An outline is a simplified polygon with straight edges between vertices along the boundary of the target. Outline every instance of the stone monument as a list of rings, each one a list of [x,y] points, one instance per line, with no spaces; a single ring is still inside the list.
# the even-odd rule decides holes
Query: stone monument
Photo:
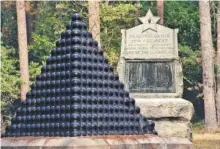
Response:
[[[157,24],[160,18],[152,14],[150,9],[146,15],[146,16],[139,18],[142,24],[126,30],[124,29],[121,30],[122,36],[121,49],[121,53],[117,69],[120,80],[125,84],[125,88],[130,91],[131,95],[136,101],[141,108],[141,113],[147,117],[155,119],[155,127],[158,131],[159,135],[172,136],[190,137],[191,133],[191,128],[190,121],[194,111],[191,103],[181,98],[183,93],[183,83],[182,66],[178,54],[178,29],[171,29],[161,25]]]
[[[12,123],[7,129],[3,139],[1,137],[1,148],[5,149],[24,148],[34,148],[38,149],[45,148],[50,149],[54,148],[65,149],[69,148],[80,149],[89,148],[94,149],[103,148],[101,149],[118,148],[136,148],[143,149],[147,148],[151,149],[156,148],[164,149],[169,148],[178,148],[187,149],[192,147],[192,143],[184,138],[168,138],[158,137],[154,128],[155,124],[142,115],[139,108],[135,105],[135,100],[129,96],[129,92],[124,90],[124,86],[119,80],[118,75],[114,74],[112,69],[107,60],[99,50],[97,41],[93,40],[91,33],[86,31],[86,25],[78,13],[73,13],[72,20],[66,27],[68,29],[61,34],[61,39],[57,41],[56,46],[51,52],[51,54],[48,58],[45,66],[42,67],[41,74],[37,76],[36,81],[31,87],[31,89],[27,95],[27,99],[17,111],[15,116],[12,119]]]

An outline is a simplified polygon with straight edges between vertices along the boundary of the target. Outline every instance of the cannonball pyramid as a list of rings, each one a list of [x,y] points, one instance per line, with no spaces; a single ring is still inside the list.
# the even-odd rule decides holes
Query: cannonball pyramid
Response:
[[[4,137],[38,136],[47,136],[51,137],[58,136],[62,137],[75,136],[115,135],[157,134],[154,128],[154,123],[140,114],[140,109],[135,106],[135,100],[129,97],[129,93],[124,90],[124,86],[119,80],[118,75],[114,74],[112,67],[108,64],[108,60],[104,57],[102,52],[98,50],[98,42],[92,39],[92,34],[86,30],[87,27],[78,13],[74,13],[72,16],[72,21],[66,25],[66,30],[61,35],[61,39],[56,42],[56,47],[52,51],[46,62],[46,65],[42,67],[41,74],[36,77],[36,82],[32,85],[30,90],[27,95],[27,100],[18,109],[15,116],[12,119],[12,123],[7,129]]]

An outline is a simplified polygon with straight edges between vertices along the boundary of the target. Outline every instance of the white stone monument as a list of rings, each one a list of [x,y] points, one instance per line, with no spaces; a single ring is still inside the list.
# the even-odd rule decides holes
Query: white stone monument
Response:
[[[141,110],[142,114],[149,118],[154,119],[156,125],[156,129],[160,135],[167,136],[174,136],[191,138],[191,125],[190,121],[194,112],[193,106],[188,100],[181,99],[183,92],[183,80],[182,67],[178,53],[178,29],[171,29],[161,25],[157,24],[160,18],[156,16],[153,16],[152,12],[149,10],[146,16],[138,18],[143,24],[134,27],[126,30],[124,29],[121,30],[122,36],[121,49],[121,53],[117,69],[120,80],[125,84],[125,88],[130,91],[131,95],[136,101]]]

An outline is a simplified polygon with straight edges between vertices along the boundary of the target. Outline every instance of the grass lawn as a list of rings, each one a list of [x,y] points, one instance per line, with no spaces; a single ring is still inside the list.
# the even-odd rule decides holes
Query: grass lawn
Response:
[[[205,130],[204,125],[203,126],[200,122],[200,124],[194,124],[193,127],[193,141],[194,149],[220,149],[220,128],[216,129],[218,130],[213,131],[209,131]]]

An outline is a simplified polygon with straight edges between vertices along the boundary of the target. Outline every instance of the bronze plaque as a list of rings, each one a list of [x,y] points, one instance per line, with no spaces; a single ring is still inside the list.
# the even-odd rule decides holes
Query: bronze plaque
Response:
[[[174,76],[175,71],[174,68],[174,63],[169,61],[165,62],[155,61],[128,61],[125,66],[125,76],[128,88],[129,88],[130,92],[141,93],[171,93],[175,92],[174,79],[175,74]]]

